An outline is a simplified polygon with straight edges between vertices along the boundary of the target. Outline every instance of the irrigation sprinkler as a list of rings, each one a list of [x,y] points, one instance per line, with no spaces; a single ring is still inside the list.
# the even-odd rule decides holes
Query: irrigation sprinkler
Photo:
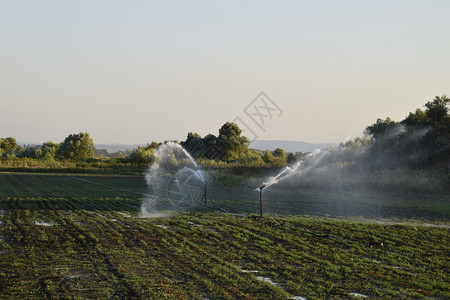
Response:
[[[265,184],[261,184],[259,188],[260,194],[260,217],[263,217],[263,190],[266,186]]]

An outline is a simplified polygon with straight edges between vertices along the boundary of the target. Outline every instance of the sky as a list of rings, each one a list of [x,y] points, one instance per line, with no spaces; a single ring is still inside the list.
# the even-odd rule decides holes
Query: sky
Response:
[[[450,94],[450,1],[241,1],[46,1],[0,1],[0,137],[14,137],[19,141],[42,143],[47,141],[60,142],[71,133],[88,132],[96,143],[144,144],[153,141],[184,140],[189,132],[218,135],[218,129],[226,122],[235,121],[250,139],[306,141],[313,143],[336,143],[362,135],[366,126],[386,117],[399,121],[438,95]]]

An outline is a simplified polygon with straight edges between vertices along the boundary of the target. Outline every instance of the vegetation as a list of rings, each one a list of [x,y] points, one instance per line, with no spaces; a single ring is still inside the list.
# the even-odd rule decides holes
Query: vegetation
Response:
[[[4,171],[29,171],[52,172],[66,172],[71,171],[82,172],[86,171],[103,173],[120,170],[126,172],[127,167],[134,173],[143,173],[147,167],[155,161],[155,152],[162,143],[153,142],[145,146],[139,146],[135,149],[131,150],[127,156],[123,157],[126,153],[117,153],[114,158],[106,150],[94,149],[92,140],[87,133],[69,135],[62,144],[47,142],[41,145],[30,145],[23,147],[18,147],[14,138],[2,139],[2,152],[0,152],[0,169]],[[199,164],[205,168],[224,169],[249,168],[249,170],[258,171],[254,168],[271,168],[286,166],[288,159],[292,162],[302,157],[302,153],[292,154],[289,157],[283,149],[277,149],[273,152],[267,151],[260,151],[248,148],[248,139],[240,135],[241,131],[237,125],[232,123],[225,123],[217,139],[212,134],[202,138],[196,134],[189,133],[186,141],[181,143],[195,157]],[[98,154],[96,158],[92,157],[94,153]]]
[[[422,169],[437,169],[450,172],[450,116],[448,112],[448,108],[450,104],[450,98],[444,96],[440,97],[438,96],[425,104],[426,110],[417,109],[414,113],[410,113],[405,119],[400,122],[392,121],[389,117],[384,120],[378,119],[376,123],[366,128],[367,133],[373,137],[373,144],[368,150],[365,157],[368,167],[380,169],[383,168],[392,169],[399,168]]]
[[[248,151],[249,140],[241,135],[242,130],[234,123],[227,122],[220,128],[218,138],[211,134],[208,135],[203,138],[197,133],[188,133],[186,141],[179,143],[196,158],[202,158],[220,161],[228,161],[226,162],[236,161],[242,153]]]
[[[17,148],[18,146],[15,138],[11,137],[7,137],[9,138],[0,138],[0,155],[9,155],[14,152]]]
[[[88,133],[81,133],[77,134],[68,135],[61,145],[58,150],[58,155],[68,159],[79,160],[84,160],[92,157],[94,153],[95,149],[94,144],[92,139]]]
[[[154,162],[155,158],[154,152],[154,148],[150,145],[149,145],[145,147],[140,146],[139,145],[137,149],[132,150],[127,160],[135,164],[148,165]]]
[[[41,298],[125,298],[152,299],[187,299],[200,298],[287,299],[297,296],[309,299],[350,298],[356,294],[379,298],[450,298],[448,255],[449,244],[444,242],[448,237],[449,229],[418,226],[366,224],[322,218],[294,217],[275,217],[265,218],[232,216],[221,213],[181,213],[168,218],[143,219],[135,217],[137,213],[133,200],[112,198],[22,198],[0,197],[0,286],[2,297],[10,299]]]
[[[56,159],[50,160],[45,160],[33,158],[4,158],[0,158],[0,172],[21,172],[44,173],[82,173],[105,174],[137,174],[142,175],[148,165],[137,165],[128,161],[128,159],[120,158],[92,158],[85,161],[63,160]]]
[[[240,168],[244,167],[251,168],[269,168],[286,166],[288,162],[288,158],[287,154],[284,150],[279,148],[272,152],[268,151],[261,151],[249,148],[249,140],[245,136],[241,136],[242,130],[234,123],[227,122],[220,128],[218,137],[209,134],[203,138],[197,133],[188,133],[186,141],[179,143],[203,166],[213,168]],[[298,158],[293,154],[289,157],[289,162],[293,162]]]

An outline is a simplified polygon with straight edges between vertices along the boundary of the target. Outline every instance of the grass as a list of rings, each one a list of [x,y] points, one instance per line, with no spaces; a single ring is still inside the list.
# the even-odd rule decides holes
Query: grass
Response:
[[[0,175],[0,197],[83,197],[89,197],[93,198],[104,197],[109,197],[142,198],[142,193],[147,192],[145,180],[142,176],[102,175],[60,174],[8,173]]]
[[[10,174],[0,174],[0,290],[4,299],[76,298],[141,299],[288,299],[296,296],[311,299],[351,298],[358,294],[376,298],[450,298],[450,271],[448,257],[450,251],[448,217],[437,212],[438,207],[449,209],[442,201],[428,204],[431,209],[424,214],[420,210],[424,204],[403,199],[385,199],[381,204],[373,205],[374,196],[296,193],[276,188],[264,194],[268,212],[263,219],[256,216],[258,195],[247,190],[255,183],[250,181],[235,188],[217,185],[209,187],[208,208],[196,207],[195,211],[175,213],[167,218],[139,218],[139,207],[147,190],[143,176],[82,175],[66,174]],[[438,219],[442,226],[423,226],[418,222],[407,225],[395,223],[379,224],[368,222],[363,213],[369,208],[376,211],[368,216],[384,216],[380,212],[390,208],[393,216],[407,217],[411,212],[413,217],[431,216]],[[249,212],[247,217],[216,212],[222,207],[239,212]],[[333,218],[292,215],[294,214],[323,215],[334,211]],[[352,207],[353,213],[339,215]],[[346,215],[349,219],[335,219]]]
[[[320,189],[309,189],[302,186],[292,186],[292,183],[285,184],[280,183],[264,191],[264,212],[275,214],[294,214],[323,216],[330,215],[337,217],[396,218],[425,218],[437,221],[447,221],[450,217],[450,208],[448,196],[442,195],[433,195],[389,193],[363,190],[328,190],[324,187]],[[82,174],[58,173],[54,174],[42,173],[0,173],[0,197],[36,198],[40,197],[61,198],[122,198],[140,200],[147,197],[149,192],[144,176],[112,174]],[[208,193],[207,204],[215,211],[223,209],[230,212],[243,213],[257,213],[259,209],[259,194],[253,190],[263,179],[255,177],[232,176],[213,172],[207,179],[208,184],[207,189]],[[203,191],[203,186],[199,188]]]

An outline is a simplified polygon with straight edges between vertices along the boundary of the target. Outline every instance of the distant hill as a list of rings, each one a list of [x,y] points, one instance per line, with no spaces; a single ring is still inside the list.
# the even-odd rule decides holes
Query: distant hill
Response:
[[[316,144],[304,142],[297,141],[279,140],[255,140],[250,143],[250,147],[254,149],[261,150],[267,150],[272,151],[277,148],[281,148],[288,152],[311,152],[317,149],[324,149],[328,148],[332,146],[336,146],[338,144],[330,143],[324,143]]]
[[[281,148],[288,152],[311,152],[317,149],[325,149],[332,146],[336,146],[338,144],[328,143],[324,143],[316,144],[304,142],[297,141],[281,140],[255,140],[250,143],[250,147],[254,149],[261,150],[267,150],[272,151],[277,148]],[[140,146],[144,146],[147,144],[138,144],[132,145],[116,143],[112,143],[110,144],[96,144],[94,145],[96,149],[106,149],[110,153],[114,153],[120,151],[124,151],[128,149],[134,149]],[[18,145],[39,145],[43,143],[34,143],[22,141],[18,141]]]
[[[139,146],[144,146],[147,144],[140,144],[132,145],[116,143],[113,143],[109,144],[94,144],[95,149],[105,149],[110,153],[114,153],[120,151],[124,151],[128,149],[132,150],[133,149],[137,148]],[[27,145],[42,145],[42,143],[31,142],[25,141],[17,141],[18,145],[24,146]]]
[[[22,141],[18,140],[17,143],[20,146],[24,146],[29,145],[33,146],[37,145],[41,145],[43,143],[38,143],[26,141]]]
[[[145,144],[135,145],[129,145],[117,143],[114,143],[110,144],[96,144],[94,145],[96,149],[105,149],[110,153],[114,153],[120,151],[124,151],[128,149],[133,149],[139,147],[137,146],[142,146]]]

